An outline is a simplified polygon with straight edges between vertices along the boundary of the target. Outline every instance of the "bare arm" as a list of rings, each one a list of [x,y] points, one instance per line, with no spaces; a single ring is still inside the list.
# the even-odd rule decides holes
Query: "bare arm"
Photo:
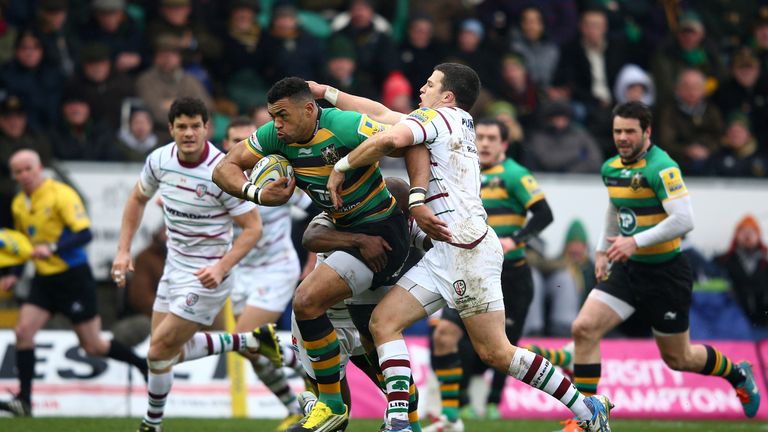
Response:
[[[121,227],[118,243],[117,252],[113,262],[111,274],[113,279],[118,286],[123,287],[125,284],[126,273],[134,270],[130,251],[133,238],[141,222],[146,205],[151,198],[142,191],[139,183],[137,182],[132,191],[125,205],[122,218]]]
[[[405,156],[406,167],[409,178],[411,188],[422,188],[428,190],[429,177],[431,172],[429,150],[423,145],[415,145],[407,149]],[[429,238],[438,241],[451,241],[452,237],[446,223],[438,218],[428,206],[422,204],[414,207],[410,207],[410,214],[414,219],[421,230],[429,236]]]
[[[212,177],[213,182],[226,193],[239,198],[247,199],[242,193],[243,184],[248,181],[243,172],[252,168],[258,160],[257,156],[250,152],[245,141],[241,141],[234,146],[229,151],[213,170]]]
[[[234,241],[232,247],[220,260],[217,264],[223,268],[227,272],[239,262],[250,250],[254,248],[261,237],[263,229],[262,222],[258,210],[254,209],[243,214],[233,217],[235,223],[242,228],[242,232]]]
[[[398,124],[385,131],[376,134],[369,138],[346,156],[350,165],[350,169],[370,165],[378,161],[384,156],[386,156],[398,149],[407,147],[413,144],[414,137],[410,129],[404,125]]]
[[[368,115],[375,121],[387,124],[397,124],[406,114],[391,110],[381,103],[362,97],[343,92],[327,85],[309,81],[310,89],[316,99],[324,99],[343,110],[354,111]]]
[[[382,237],[362,234],[337,231],[329,225],[321,221],[310,224],[305,231],[302,240],[302,244],[308,251],[315,252],[326,252],[341,249],[355,249],[359,250],[367,266],[374,272],[382,271],[386,267],[387,259],[386,251],[392,250],[390,246]]]

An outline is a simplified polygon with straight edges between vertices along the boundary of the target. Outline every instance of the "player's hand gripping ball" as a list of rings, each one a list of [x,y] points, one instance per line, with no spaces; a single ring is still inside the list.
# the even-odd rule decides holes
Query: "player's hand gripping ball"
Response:
[[[275,154],[270,154],[258,161],[254,166],[249,177],[249,181],[259,189],[263,188],[265,185],[282,177],[286,177],[290,178],[294,176],[293,168],[285,157]]]

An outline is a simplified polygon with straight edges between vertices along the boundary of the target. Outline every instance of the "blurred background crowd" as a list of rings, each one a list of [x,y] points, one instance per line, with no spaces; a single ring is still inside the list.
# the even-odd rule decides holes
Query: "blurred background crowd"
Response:
[[[541,0],[537,1],[479,0],[0,0],[0,203],[3,224],[7,226],[9,202],[16,190],[5,161],[20,147],[36,148],[48,167],[59,161],[142,161],[151,150],[169,141],[166,112],[174,98],[190,95],[204,100],[212,112],[211,141],[219,146],[231,118],[247,114],[260,125],[268,121],[264,94],[277,79],[294,75],[332,85],[342,90],[379,100],[394,110],[408,112],[418,104],[419,89],[436,64],[447,61],[469,64],[478,71],[484,87],[472,115],[502,119],[511,130],[509,155],[536,172],[597,173],[605,158],[614,154],[611,132],[611,109],[617,103],[639,99],[654,108],[653,141],[679,162],[686,176],[768,177],[768,0]],[[701,292],[724,295],[716,309],[722,311],[726,299],[747,326],[768,329],[768,259],[756,219],[747,216],[734,231],[733,243],[714,259],[702,259],[696,270]],[[590,259],[592,247],[582,226],[575,221],[560,260],[532,259],[537,268],[537,295],[528,328],[528,334],[567,335],[579,304],[594,283]],[[573,299],[561,306],[564,295],[547,295],[564,280],[572,286]],[[626,335],[647,327],[630,323],[623,328]],[[551,311],[562,307],[572,308],[572,314]],[[702,325],[712,322],[709,316],[701,316]]]

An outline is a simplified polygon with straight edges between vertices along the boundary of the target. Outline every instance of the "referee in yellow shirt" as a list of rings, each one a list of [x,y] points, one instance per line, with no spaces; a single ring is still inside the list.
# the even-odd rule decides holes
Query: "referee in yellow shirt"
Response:
[[[20,392],[10,401],[0,401],[0,410],[8,411],[17,416],[31,416],[31,394],[35,363],[34,336],[57,311],[70,319],[81,346],[89,356],[105,356],[134,365],[146,376],[147,368],[145,360],[139,357],[129,348],[114,340],[110,341],[101,338],[101,320],[97,311],[96,284],[88,264],[85,246],[92,238],[89,219],[79,195],[69,186],[44,176],[42,163],[38,154],[32,150],[25,149],[14,152],[9,161],[11,173],[21,189],[12,202],[12,212],[15,228],[28,237],[33,246],[31,257],[35,267],[30,294],[21,307],[15,332],[16,340],[16,364],[20,386]],[[0,278],[0,289],[9,290],[17,281],[23,266],[19,266],[14,273]]]

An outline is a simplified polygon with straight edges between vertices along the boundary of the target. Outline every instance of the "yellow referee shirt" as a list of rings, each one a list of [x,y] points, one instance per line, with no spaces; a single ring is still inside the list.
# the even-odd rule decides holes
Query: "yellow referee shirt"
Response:
[[[90,221],[85,211],[81,198],[70,186],[51,179],[46,179],[40,187],[29,196],[22,192],[16,195],[12,203],[12,211],[16,230],[26,234],[32,244],[46,244],[55,243],[77,232],[90,227]],[[33,259],[37,274],[42,275],[52,275],[61,273],[73,267],[87,263],[87,256],[84,247],[79,247],[70,250],[59,252],[46,259]]]

